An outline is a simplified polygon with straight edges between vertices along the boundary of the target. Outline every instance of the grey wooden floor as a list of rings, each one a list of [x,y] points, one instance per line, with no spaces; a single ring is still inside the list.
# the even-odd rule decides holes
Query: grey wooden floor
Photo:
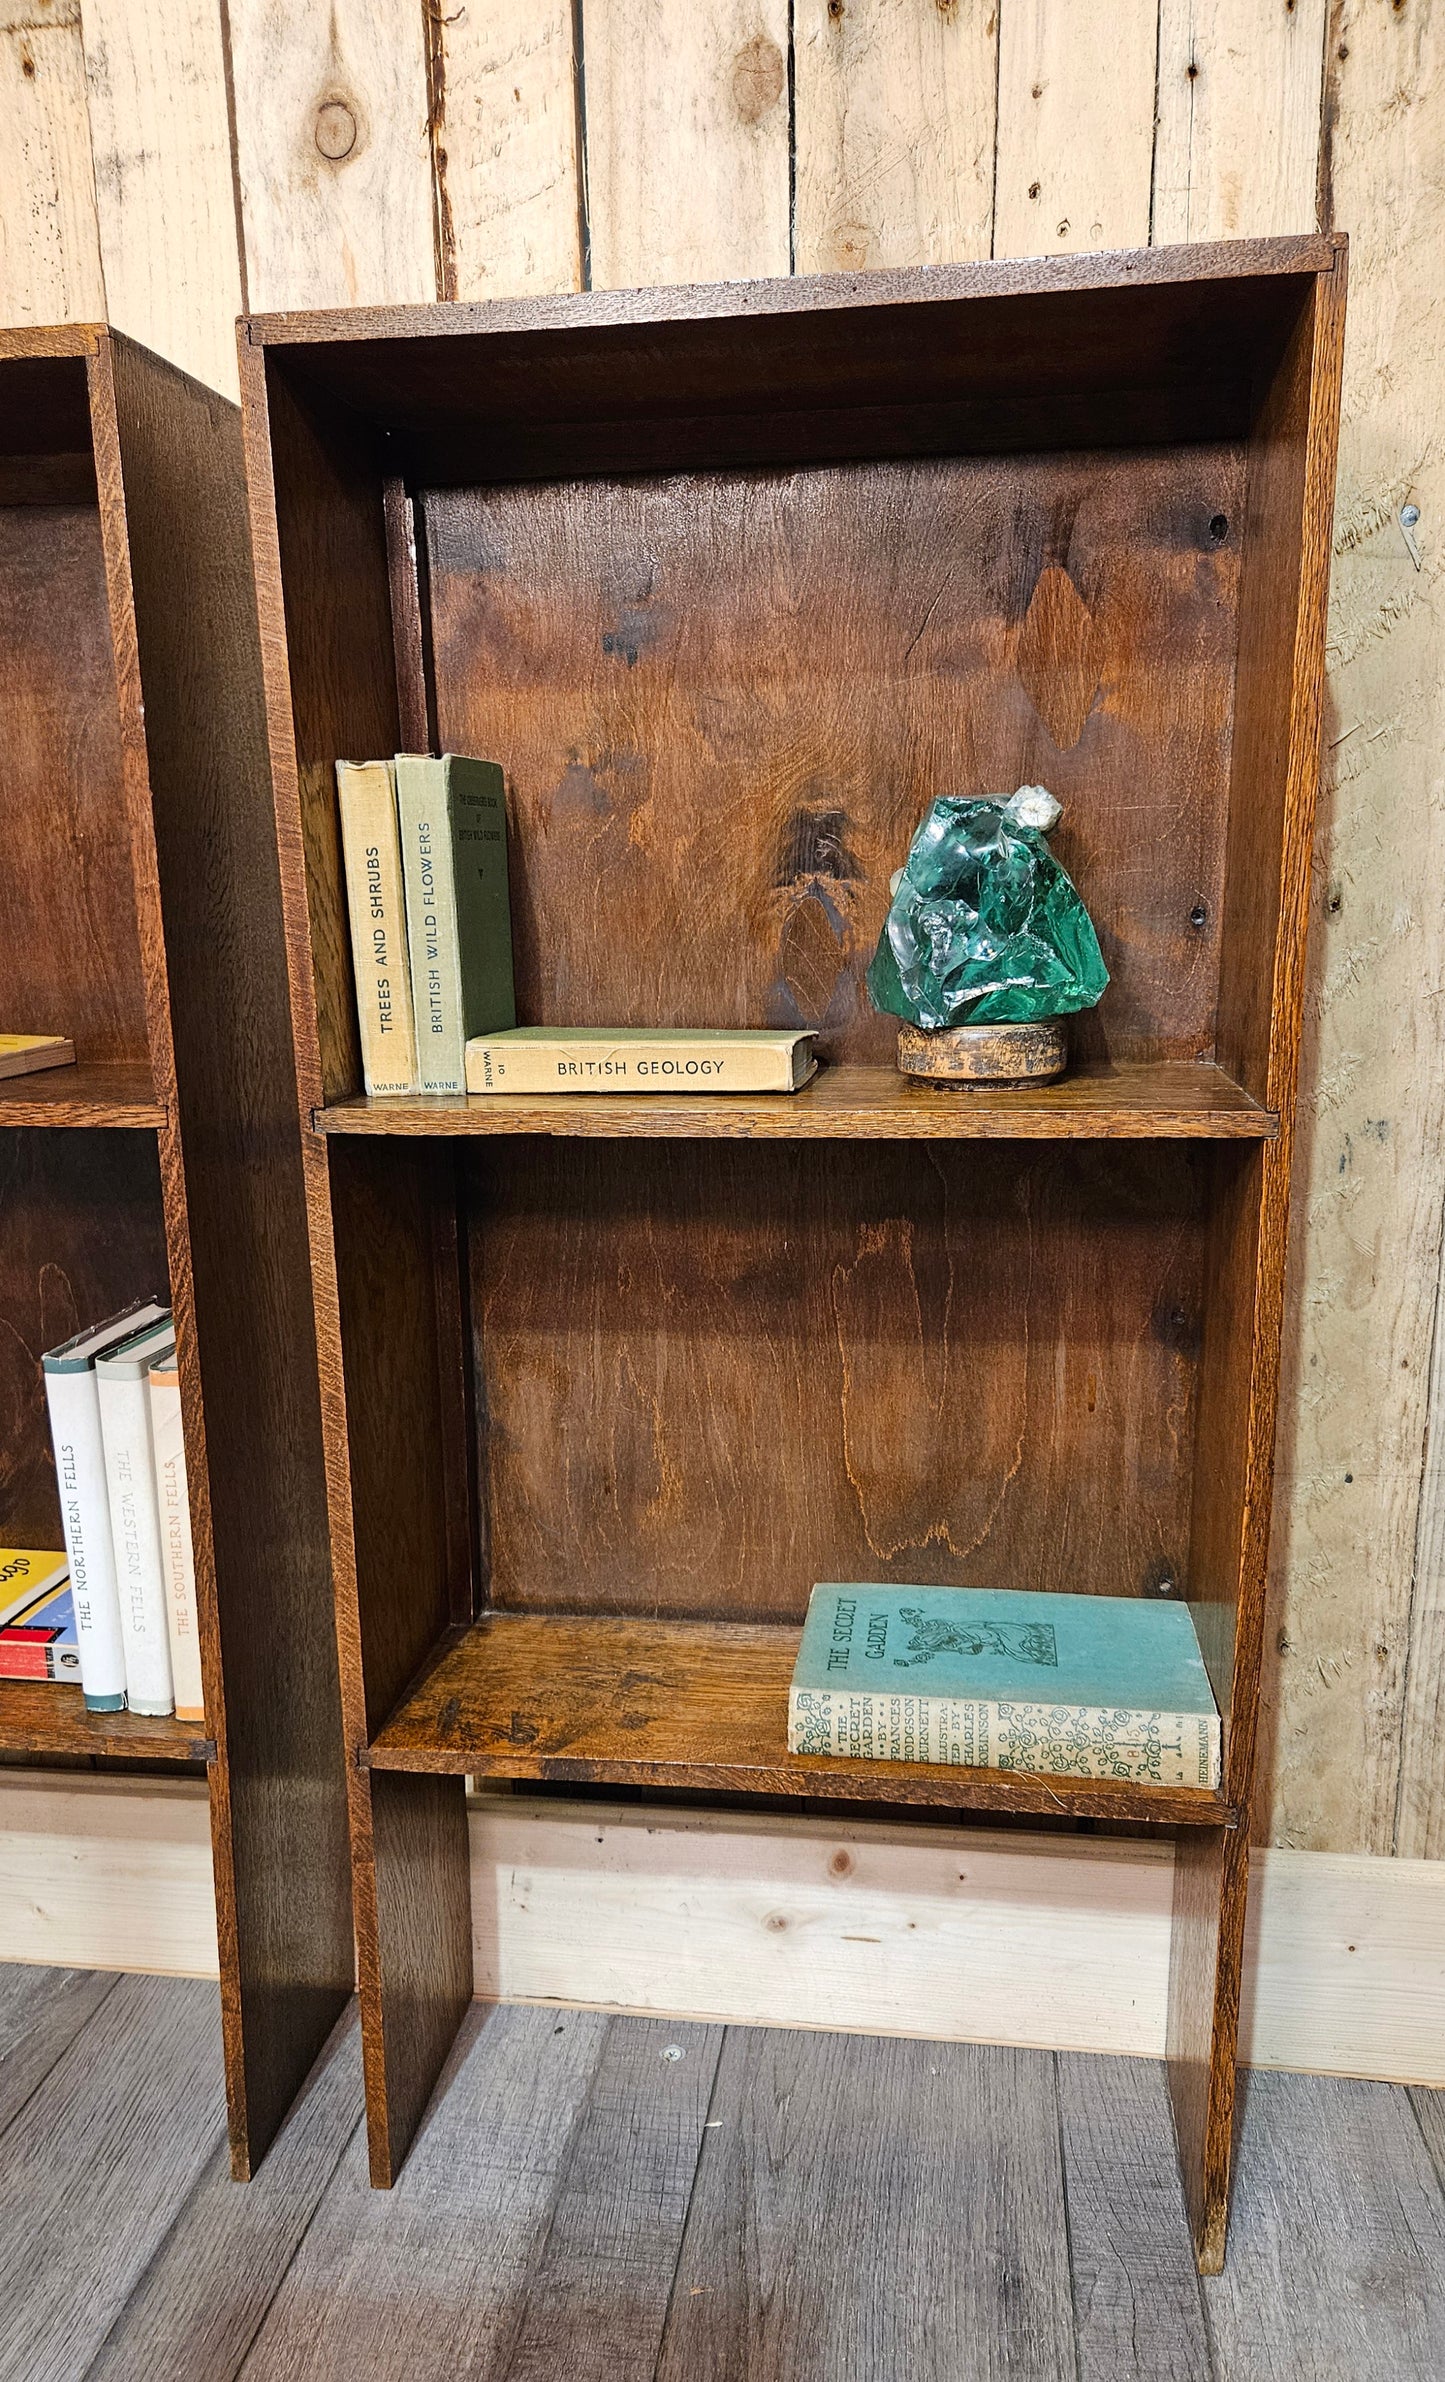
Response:
[[[338,2029],[304,2100],[254,2185],[227,2180],[215,1988],[173,1981],[0,1967],[0,2375],[4,2382],[457,2382],[1094,2382],[1441,2382],[1445,2360],[1445,2093],[1263,2074],[1247,2090],[1228,2272],[1200,2288],[1188,2253],[1162,2071],[1148,2063],[817,2034],[737,2030],[523,2008],[474,2013],[397,2190],[367,2190],[355,2018]]]

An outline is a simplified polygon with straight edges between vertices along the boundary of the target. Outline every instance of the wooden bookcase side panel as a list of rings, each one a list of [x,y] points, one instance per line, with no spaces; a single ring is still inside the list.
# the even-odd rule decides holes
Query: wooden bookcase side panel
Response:
[[[137,694],[142,696],[158,907],[175,1011],[176,1122],[162,1135],[208,1706],[222,1753],[212,1777],[212,1816],[235,2167],[246,2174],[270,2142],[350,1988],[353,1962],[346,1859],[347,1842],[300,1132],[289,1065],[290,1031],[255,608],[249,565],[239,418],[234,408],[117,334],[107,343],[119,469],[129,513],[128,560]]]
[[[75,1042],[78,1062],[141,1067],[151,1083],[151,1048],[136,884],[138,820],[119,716],[107,586],[107,547],[92,452],[85,355],[32,359],[0,350],[0,703],[5,723],[5,866],[0,875],[0,1020],[5,1030],[65,1033]],[[38,443],[48,435],[66,442],[63,455],[47,451]],[[50,466],[65,463],[68,477],[59,482]]]

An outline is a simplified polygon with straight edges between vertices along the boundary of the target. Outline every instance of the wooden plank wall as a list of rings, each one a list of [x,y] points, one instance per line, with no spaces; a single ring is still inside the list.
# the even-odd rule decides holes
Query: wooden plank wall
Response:
[[[1278,1652],[1259,1834],[1284,1846],[1445,1857],[1445,1332],[1437,1332],[1445,1152],[1445,680],[1440,668],[1445,475],[1439,396],[1445,364],[1445,0],[972,0],[470,0],[333,0],[327,11],[237,0],[0,0],[0,323],[100,314],[233,394],[231,319],[237,308],[331,305],[896,264],[1341,226],[1353,240],[1323,818],[1315,889],[1308,1048],[1277,1534]],[[1418,568],[1399,523],[1404,504],[1419,506]]]

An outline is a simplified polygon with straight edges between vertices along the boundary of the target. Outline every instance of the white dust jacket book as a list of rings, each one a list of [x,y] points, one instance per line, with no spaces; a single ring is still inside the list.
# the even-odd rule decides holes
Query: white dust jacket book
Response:
[[[174,1348],[174,1326],[169,1317],[97,1361],[96,1371],[124,1649],[128,1705],[137,1712],[155,1716],[170,1714],[174,1708],[166,1592],[151,1435],[148,1375],[150,1363]]]
[[[167,1597],[167,1611],[174,1701],[177,1717],[202,1723],[205,1717],[199,1644],[193,1552],[184,1447],[179,1373],[174,1353],[153,1361],[148,1375],[153,1459]]]
[[[68,1556],[84,1699],[88,1709],[103,1712],[125,1708],[126,1668],[95,1365],[97,1356],[168,1316],[168,1310],[155,1301],[146,1301],[74,1337],[42,1357],[66,1551]]]

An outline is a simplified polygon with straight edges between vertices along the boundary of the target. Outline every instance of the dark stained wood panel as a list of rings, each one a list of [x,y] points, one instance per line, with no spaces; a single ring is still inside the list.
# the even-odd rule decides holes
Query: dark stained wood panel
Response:
[[[1201,1790],[974,1769],[793,1756],[786,1751],[788,1690],[800,1632],[777,1624],[636,1621],[585,1616],[493,1614],[448,1644],[382,1729],[368,1752],[375,1787],[378,1772],[469,1773],[497,1777],[908,1803],[1212,1826],[1236,1818],[1219,1797]]]
[[[1229,754],[1241,461],[1234,445],[1128,453],[887,463],[430,492],[423,505],[442,748],[494,756],[509,773],[518,1011],[525,1023],[817,1026],[823,1056],[892,1063],[897,1026],[873,1013],[861,981],[913,830],[934,797],[1046,782],[1066,807],[1053,844],[1090,904],[1113,981],[1098,1011],[1075,1021],[1080,1053],[1192,1059],[1212,1051]]]
[[[1189,1145],[974,1147],[659,1144],[471,1143],[472,1294],[493,1604],[535,1610],[801,1620],[814,1581],[849,1579],[1144,1594],[1187,1580],[1194,1363],[1201,1323],[1201,1172]]]
[[[1277,1121],[1210,1062],[1119,1062],[1096,1060],[1079,1063],[1057,1084],[1011,1090],[984,1087],[962,1090],[911,1082],[891,1066],[826,1065],[799,1093],[787,1095],[612,1095],[355,1097],[316,1112],[315,1124],[325,1134],[428,1137],[470,1134],[552,1134],[566,1137],[752,1139],[1268,1139],[1277,1133]]]
[[[63,1540],[40,1357],[44,1351],[141,1298],[168,1296],[157,1145],[151,1133],[6,1129],[0,1132],[0,1527],[8,1544],[60,1548]]]
[[[10,1753],[121,1756],[148,1761],[208,1761],[215,1757],[215,1745],[201,1724],[169,1717],[153,1717],[131,1712],[92,1713],[86,1710],[81,1688],[53,1682],[0,1680],[0,1749]]]
[[[7,1031],[63,1033],[75,1043],[78,1061],[146,1061],[148,1046],[129,835],[121,776],[121,742],[99,515],[94,505],[0,506],[0,707],[5,749],[5,865],[0,871],[0,1015]]]

